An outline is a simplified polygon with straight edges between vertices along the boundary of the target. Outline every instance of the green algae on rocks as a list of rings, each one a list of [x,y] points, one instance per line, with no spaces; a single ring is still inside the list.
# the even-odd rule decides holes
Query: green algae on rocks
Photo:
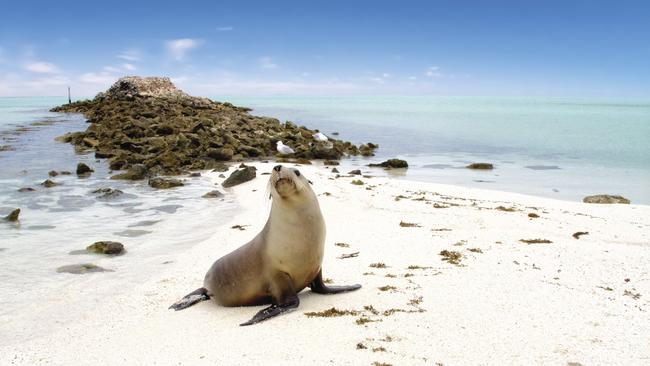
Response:
[[[92,100],[79,101],[53,108],[53,112],[82,113],[91,125],[84,132],[68,133],[57,140],[74,144],[78,149],[95,151],[95,157],[109,159],[111,170],[127,170],[137,164],[143,164],[151,175],[176,175],[197,169],[213,169],[222,161],[256,159],[277,155],[276,144],[280,140],[293,148],[295,152],[292,157],[300,159],[319,159],[338,160],[347,155],[370,154],[378,146],[370,143],[358,147],[349,142],[330,138],[327,142],[316,141],[313,137],[316,131],[290,122],[282,123],[277,119],[250,115],[248,109],[189,95],[176,88],[167,77],[149,77],[145,78],[133,76],[121,78],[104,93],[100,93]]]

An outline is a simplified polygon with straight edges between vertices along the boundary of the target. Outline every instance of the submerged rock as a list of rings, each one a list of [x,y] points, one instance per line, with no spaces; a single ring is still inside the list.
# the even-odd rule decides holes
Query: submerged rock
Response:
[[[110,199],[118,197],[122,195],[123,193],[124,192],[118,189],[108,188],[100,188],[93,191],[91,192],[94,194],[98,194],[98,199]]]
[[[583,203],[606,204],[631,204],[630,200],[619,195],[609,195],[603,194],[601,195],[594,195],[583,198]]]
[[[246,166],[245,168],[239,169],[233,172],[222,184],[223,188],[228,188],[251,180],[256,177],[256,168],[254,167]]]
[[[19,216],[21,211],[19,208],[14,210],[5,217],[4,218],[5,221],[11,222],[15,222],[19,220]]]
[[[86,175],[86,176],[91,174],[94,170],[84,163],[78,163],[76,170],[76,174],[80,176]]]
[[[183,182],[177,179],[174,179],[157,177],[149,179],[148,183],[152,188],[161,189],[167,189],[182,186],[184,186]]]
[[[27,192],[34,192],[35,190],[34,188],[28,187],[23,187],[19,189],[18,188],[18,192],[24,193]]]
[[[224,197],[224,194],[221,192],[217,190],[214,190],[207,193],[202,196],[204,198],[219,198]]]
[[[124,253],[124,247],[122,243],[111,241],[100,241],[92,244],[86,248],[86,250],[93,253],[102,254],[115,255]]]
[[[145,165],[140,164],[136,164],[129,168],[127,172],[115,175],[111,177],[111,179],[122,180],[141,180],[146,178],[149,174],[147,169]]]
[[[59,273],[83,274],[87,273],[100,272],[113,272],[113,270],[105,269],[96,265],[88,263],[82,264],[67,265],[59,267],[56,271]]]
[[[47,188],[53,187],[59,185],[61,185],[60,184],[48,179],[41,183],[41,185]]]
[[[370,164],[367,166],[374,167],[395,168],[408,168],[408,164],[405,160],[397,159],[390,159],[378,164]]]
[[[357,169],[355,170],[353,170],[347,173],[350,175],[360,175],[362,174],[361,170]]]
[[[473,163],[468,165],[465,167],[469,169],[486,170],[490,170],[494,168],[492,163]]]
[[[49,171],[48,174],[50,177],[54,177],[59,175],[60,174],[56,171],[52,170],[53,171]]]

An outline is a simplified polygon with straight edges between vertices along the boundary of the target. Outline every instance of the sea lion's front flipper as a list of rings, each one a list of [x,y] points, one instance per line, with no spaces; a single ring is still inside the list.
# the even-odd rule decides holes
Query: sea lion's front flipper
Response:
[[[182,299],[175,303],[170,306],[169,309],[173,309],[176,311],[184,309],[193,305],[199,302],[210,299],[206,289],[202,287],[186,295]]]
[[[359,284],[348,286],[326,286],[322,278],[322,270],[320,270],[315,278],[309,285],[309,286],[313,292],[321,294],[335,294],[345,292],[353,291],[363,287]]]
[[[273,301],[272,305],[258,312],[255,316],[245,323],[240,324],[240,326],[246,326],[258,323],[294,309],[299,306],[299,299],[294,287],[293,282],[288,274],[281,272],[273,277],[273,282],[270,286],[270,290],[272,295]]]

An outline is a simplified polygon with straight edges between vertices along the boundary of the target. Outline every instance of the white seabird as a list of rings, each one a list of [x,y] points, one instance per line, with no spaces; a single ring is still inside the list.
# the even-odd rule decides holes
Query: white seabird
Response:
[[[290,147],[286,145],[284,145],[282,141],[277,141],[277,145],[276,147],[277,151],[281,154],[293,154],[294,152],[294,150]]]
[[[315,134],[314,133],[313,137],[315,140],[324,142],[327,141],[328,141],[328,137],[325,135],[319,132]]]

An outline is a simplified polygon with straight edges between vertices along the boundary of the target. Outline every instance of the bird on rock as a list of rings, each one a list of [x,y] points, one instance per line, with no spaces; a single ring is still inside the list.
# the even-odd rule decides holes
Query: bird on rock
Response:
[[[282,141],[277,141],[277,145],[276,147],[277,151],[281,154],[293,154],[294,152],[294,150],[290,147],[286,145],[284,145]]]

